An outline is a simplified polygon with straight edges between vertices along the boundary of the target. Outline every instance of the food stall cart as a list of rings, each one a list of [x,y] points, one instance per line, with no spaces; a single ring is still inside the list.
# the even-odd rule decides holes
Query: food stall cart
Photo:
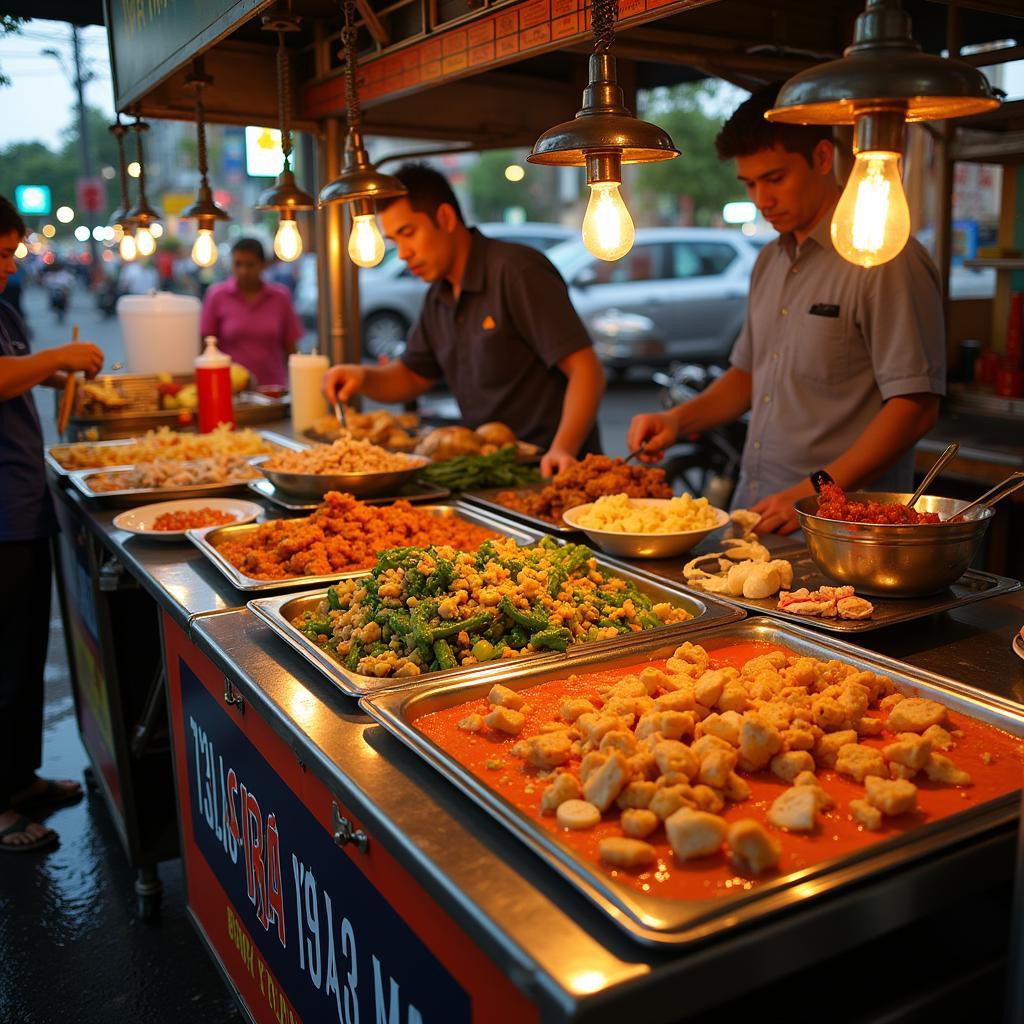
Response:
[[[92,589],[104,563],[133,580],[133,608],[159,625],[179,829],[192,919],[227,981],[253,1020],[521,1021],[608,1020],[630,1013],[669,1022],[740,1001],[843,953],[862,977],[884,937],[936,914],[1003,894],[1013,873],[1018,809],[1006,800],[958,825],[957,831],[897,845],[860,867],[789,882],[764,912],[725,914],[680,930],[678,941],[666,943],[623,929],[619,913],[577,883],[382,728],[279,638],[192,546],[154,549],[112,527],[111,518],[67,492],[60,505],[71,535],[97,547],[79,574]],[[377,55],[364,61],[367,129],[496,145],[529,141],[575,104],[579,86],[565,74],[586,34],[580,4],[527,0],[469,11],[443,4],[361,5]],[[185,116],[184,68],[201,51],[218,85],[208,91],[210,117],[235,122],[269,117],[274,100],[256,20],[270,3],[234,5],[222,14],[196,2],[174,10],[106,4],[120,105],[137,107],[148,116]],[[1024,598],[1008,594],[858,638],[844,653],[891,672],[905,664],[944,678],[930,683],[1005,722],[1020,717],[1024,683],[1011,643],[1024,617]],[[623,6],[623,54],[695,64],[746,82],[793,72],[806,64],[798,49],[841,48],[846,23],[813,4],[791,4],[784,45],[748,53],[746,43],[710,45],[713,26],[744,21],[757,39],[780,39],[775,13],[753,5],[648,2]],[[296,45],[308,47],[314,76],[305,91],[298,126],[319,124],[322,179],[337,168],[341,99],[326,5],[309,4],[313,16]],[[342,260],[323,257],[321,332],[336,355],[357,351],[354,305],[347,302]],[[890,980],[874,993],[844,992],[843,1000],[884,998],[894,1011],[935,998],[933,978]],[[99,644],[114,652],[129,623],[116,614],[96,621]],[[322,218],[321,254],[340,252],[340,213]],[[954,979],[952,969],[944,998],[961,988],[976,999],[990,974]],[[810,998],[836,998],[835,979],[816,985],[800,974]],[[649,63],[636,64],[635,84],[654,84]],[[529,103],[498,102],[517,88],[528,91]]]

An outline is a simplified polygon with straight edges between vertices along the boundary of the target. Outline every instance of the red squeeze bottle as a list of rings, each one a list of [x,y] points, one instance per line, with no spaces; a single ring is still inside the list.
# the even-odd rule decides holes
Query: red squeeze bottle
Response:
[[[221,423],[234,424],[230,370],[231,360],[228,355],[218,350],[216,336],[208,336],[204,338],[206,348],[194,362],[198,401],[199,431],[205,433],[211,431]]]

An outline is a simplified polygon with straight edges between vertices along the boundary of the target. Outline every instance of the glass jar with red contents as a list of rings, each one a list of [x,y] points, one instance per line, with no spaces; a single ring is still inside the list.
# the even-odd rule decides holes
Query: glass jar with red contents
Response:
[[[203,433],[211,431],[223,423],[234,425],[233,403],[230,371],[231,363],[230,357],[218,349],[216,336],[206,336],[204,340],[206,349],[194,362],[198,400],[199,431]]]

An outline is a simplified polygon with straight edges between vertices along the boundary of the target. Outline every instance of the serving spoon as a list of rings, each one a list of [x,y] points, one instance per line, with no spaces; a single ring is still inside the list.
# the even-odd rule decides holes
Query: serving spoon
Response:
[[[1016,471],[1008,477],[993,487],[945,522],[962,521],[966,515],[977,507],[990,508],[998,502],[1016,491],[1024,485],[1024,471]]]
[[[928,487],[945,466],[955,457],[959,449],[959,443],[954,441],[945,449],[925,475],[920,484],[912,495],[905,503],[906,508],[913,509]]]

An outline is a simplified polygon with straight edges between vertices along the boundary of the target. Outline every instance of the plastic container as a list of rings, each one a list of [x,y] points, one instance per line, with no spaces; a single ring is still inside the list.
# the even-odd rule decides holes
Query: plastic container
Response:
[[[292,429],[297,434],[312,426],[314,422],[328,413],[328,406],[321,389],[322,379],[330,364],[326,356],[314,352],[309,354],[293,353],[288,358],[289,385]]]
[[[234,424],[233,401],[230,370],[231,358],[217,348],[217,338],[211,335],[204,338],[205,350],[194,362],[198,402],[199,431],[204,433],[209,432],[222,423]]]
[[[192,371],[199,334],[201,303],[197,298],[164,292],[155,292],[149,295],[125,295],[118,299],[116,306],[124,347],[124,370],[129,373],[157,373],[188,374]]]

